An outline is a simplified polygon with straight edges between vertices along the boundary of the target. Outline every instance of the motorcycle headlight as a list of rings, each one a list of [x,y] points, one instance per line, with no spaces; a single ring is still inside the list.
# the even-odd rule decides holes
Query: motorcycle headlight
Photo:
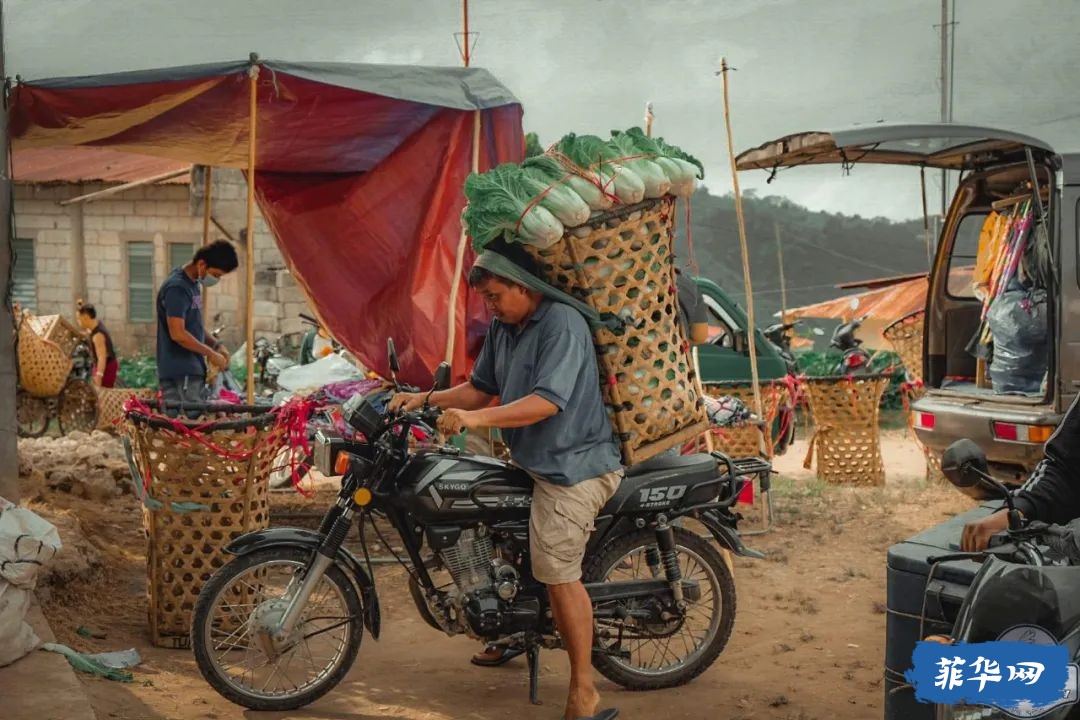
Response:
[[[1002,711],[996,708],[985,706],[975,706],[962,705],[958,706],[938,706],[935,716],[935,720],[1011,720],[1011,718]]]
[[[332,477],[336,474],[334,470],[335,459],[343,444],[342,439],[335,435],[326,434],[320,429],[315,435],[313,446],[313,464],[320,473],[327,477]]]

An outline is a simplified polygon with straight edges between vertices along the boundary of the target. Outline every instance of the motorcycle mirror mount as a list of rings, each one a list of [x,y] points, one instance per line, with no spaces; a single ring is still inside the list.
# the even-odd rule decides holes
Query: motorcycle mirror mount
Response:
[[[971,440],[966,438],[957,441],[950,445],[943,454],[941,466],[943,474],[955,486],[962,489],[981,484],[993,487],[1004,497],[1008,509],[1009,531],[1021,530],[1020,516],[1016,508],[1012,494],[1005,485],[990,475],[986,455],[979,446]]]
[[[397,379],[396,375],[400,370],[400,365],[394,342],[392,337],[387,337],[387,354],[391,377],[397,392],[401,392],[401,387]]]
[[[444,390],[448,388],[450,384],[451,372],[451,367],[449,363],[444,361],[439,364],[435,372],[433,386],[425,398],[424,404],[425,408],[429,406],[430,399],[434,392]]]

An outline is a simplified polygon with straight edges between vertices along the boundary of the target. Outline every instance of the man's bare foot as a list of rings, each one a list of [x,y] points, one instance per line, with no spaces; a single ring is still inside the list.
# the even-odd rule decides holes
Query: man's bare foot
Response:
[[[570,688],[565,715],[565,720],[576,720],[580,718],[593,716],[597,713],[600,701],[600,695],[593,685],[587,688]]]

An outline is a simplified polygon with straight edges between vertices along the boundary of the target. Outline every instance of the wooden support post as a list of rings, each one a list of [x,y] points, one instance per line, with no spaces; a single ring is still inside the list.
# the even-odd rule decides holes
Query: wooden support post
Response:
[[[202,246],[210,245],[210,232],[212,212],[212,198],[211,200],[213,168],[212,166],[205,166],[203,187],[204,199],[203,215]],[[202,295],[202,310],[204,319],[208,319],[212,317],[210,309],[210,294],[203,290]]]
[[[247,404],[254,404],[254,380],[255,376],[253,352],[254,342],[254,285],[255,279],[254,256],[254,229],[255,194],[257,107],[257,85],[260,67],[257,63],[257,57],[253,53],[251,66],[248,71],[249,79],[249,136],[247,185],[246,242],[246,363],[247,370],[246,385]]]

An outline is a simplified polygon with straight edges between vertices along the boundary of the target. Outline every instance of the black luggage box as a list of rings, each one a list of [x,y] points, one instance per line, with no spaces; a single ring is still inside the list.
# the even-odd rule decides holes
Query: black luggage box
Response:
[[[962,529],[966,523],[986,516],[1001,506],[1001,502],[990,502],[920,533],[890,548],[887,557],[887,618],[886,623],[884,720],[933,720],[933,705],[917,702],[911,688],[897,689],[906,685],[903,674],[910,669],[915,643],[928,635],[950,633],[966,593],[980,565],[972,561],[957,561],[938,564],[931,579],[927,557],[957,553]]]

